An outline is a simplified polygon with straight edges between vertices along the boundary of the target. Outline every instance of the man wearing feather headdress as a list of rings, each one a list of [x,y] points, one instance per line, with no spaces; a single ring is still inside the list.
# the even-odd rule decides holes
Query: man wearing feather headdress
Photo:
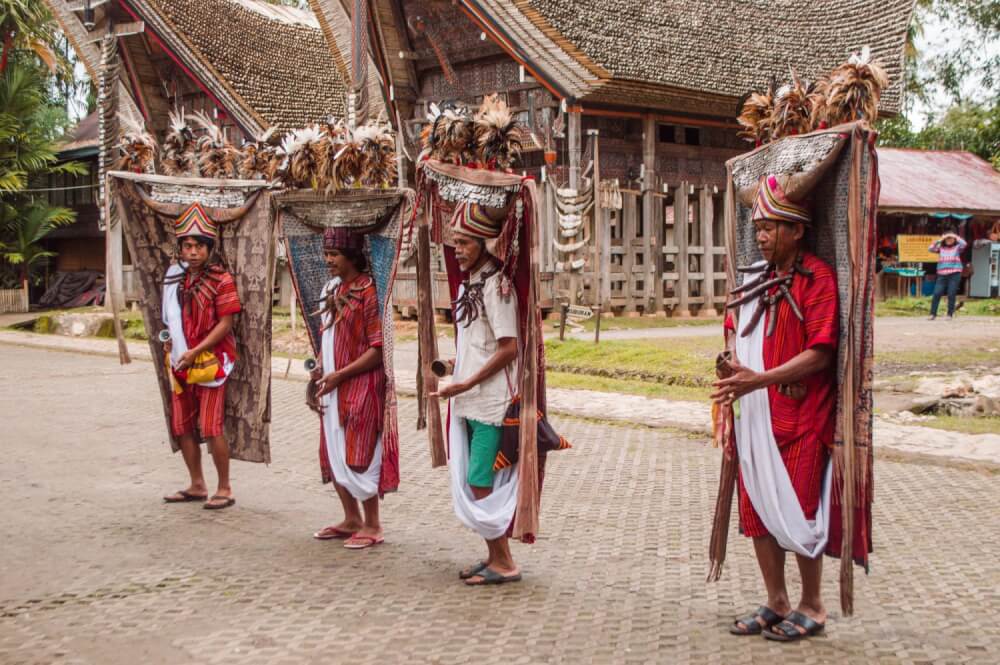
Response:
[[[346,517],[339,524],[322,529],[313,535],[318,540],[344,539],[346,549],[364,549],[384,542],[379,513],[379,499],[388,489],[383,471],[383,455],[393,455],[392,468],[398,466],[398,448],[383,445],[386,392],[386,379],[383,363],[383,331],[375,283],[368,271],[368,262],[364,250],[364,237],[344,227],[332,227],[325,230],[323,242],[324,256],[332,278],[322,290],[322,363],[313,371],[310,400],[321,415],[320,461],[324,482],[333,481]]]
[[[739,462],[739,511],[741,532],[752,540],[767,592],[767,601],[755,612],[734,622],[729,631],[736,635],[763,635],[770,639],[788,641],[811,636],[823,630],[827,613],[821,597],[822,557],[828,542],[831,479],[830,447],[833,443],[837,393],[835,363],[838,340],[838,296],[836,278],[831,267],[808,250],[803,239],[812,220],[808,201],[789,197],[787,176],[767,175],[758,186],[751,215],[763,261],[743,270],[749,274],[743,286],[735,289],[730,307],[739,307],[738,328],[731,316],[726,321],[727,347],[733,353],[721,362],[713,399],[723,407],[735,407],[734,440]],[[794,608],[790,603],[784,579],[785,552],[794,551],[802,580],[802,596]]]
[[[167,503],[204,502],[205,509],[223,509],[235,504],[229,477],[229,449],[224,434],[224,417],[226,382],[238,359],[235,336],[232,331],[235,316],[242,310],[233,276],[217,262],[214,250],[218,235],[217,226],[199,203],[193,203],[175,222],[175,232],[179,245],[181,260],[171,265],[164,279],[162,304],[163,318],[169,337],[164,346],[171,386],[171,432],[178,440],[190,477],[189,487],[163,498]],[[207,439],[218,475],[218,488],[210,499],[202,469],[199,443]]]
[[[487,541],[488,557],[459,573],[467,585],[498,584],[520,581],[521,574],[512,557],[507,532],[513,513],[514,483],[508,482],[513,473],[508,467],[499,478],[494,468],[501,446],[502,425],[513,396],[518,348],[518,305],[516,292],[503,288],[499,262],[487,251],[487,242],[498,237],[507,211],[490,209],[478,204],[463,202],[457,206],[450,225],[458,267],[466,277],[454,308],[457,331],[453,382],[438,391],[437,396],[451,399],[451,417],[464,423],[468,444],[462,455],[452,454],[452,491],[460,496],[471,495],[477,504],[474,517],[476,529]]]

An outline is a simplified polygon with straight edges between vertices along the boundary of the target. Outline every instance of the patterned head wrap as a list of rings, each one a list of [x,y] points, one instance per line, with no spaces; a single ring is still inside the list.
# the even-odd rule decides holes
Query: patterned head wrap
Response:
[[[466,201],[457,205],[450,223],[453,231],[466,235],[484,239],[494,239],[500,235],[504,219],[496,220],[490,217],[485,207],[479,204]]]
[[[355,233],[349,227],[336,226],[334,227],[329,227],[324,231],[323,246],[323,250],[345,249],[358,251],[362,251],[364,247],[364,239],[363,235]]]
[[[807,225],[811,224],[811,212],[808,206],[803,202],[795,203],[790,200],[775,175],[767,175],[762,179],[752,208],[751,221],[768,220],[778,222],[797,223]]]
[[[218,227],[209,217],[200,203],[195,202],[179,217],[174,221],[175,234],[178,239],[191,236],[202,236],[214,240],[218,238]]]

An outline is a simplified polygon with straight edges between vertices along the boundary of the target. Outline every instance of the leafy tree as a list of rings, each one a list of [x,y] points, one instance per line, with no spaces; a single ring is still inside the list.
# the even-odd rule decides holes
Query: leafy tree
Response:
[[[19,277],[22,282],[29,280],[32,268],[44,260],[56,256],[55,252],[45,250],[40,243],[55,228],[73,223],[76,217],[75,212],[66,208],[50,206],[39,201],[24,207],[4,206],[0,211],[0,224],[6,229],[5,242],[0,245],[0,253],[12,265],[19,269]]]
[[[31,51],[54,72],[66,68],[66,62],[55,46],[59,38],[55,25],[47,8],[40,0],[0,0],[0,35],[2,35],[2,55],[0,55],[0,73],[5,72],[14,53],[19,50]]]
[[[31,270],[53,254],[42,249],[40,241],[57,226],[73,223],[76,213],[66,208],[51,206],[41,199],[33,199],[25,190],[31,176],[53,173],[83,174],[87,170],[78,163],[57,164],[56,148],[46,117],[49,107],[47,96],[48,79],[34,62],[25,63],[15,56],[0,77],[0,253],[8,264],[16,268],[22,281],[30,279]]]

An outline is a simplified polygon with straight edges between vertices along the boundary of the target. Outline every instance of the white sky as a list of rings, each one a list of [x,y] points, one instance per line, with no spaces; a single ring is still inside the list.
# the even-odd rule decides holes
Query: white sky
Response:
[[[955,26],[940,20],[937,16],[929,15],[925,21],[923,35],[917,38],[916,42],[919,52],[926,58],[932,57],[944,51],[957,39],[962,40],[977,39],[978,35],[964,33]],[[926,125],[930,116],[940,116],[952,103],[951,97],[942,90],[933,90],[928,105],[913,99],[913,108],[907,116],[914,129],[919,129]],[[982,99],[987,91],[983,90],[981,80],[974,75],[964,82],[963,93],[971,100]],[[983,43],[982,48],[983,60],[1000,55],[1000,40]]]

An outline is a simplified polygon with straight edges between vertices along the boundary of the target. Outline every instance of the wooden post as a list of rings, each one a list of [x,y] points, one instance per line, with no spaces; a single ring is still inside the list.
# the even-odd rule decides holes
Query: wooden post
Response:
[[[634,242],[636,234],[637,197],[630,193],[623,196],[622,223],[622,242],[623,254],[622,264],[625,281],[622,295],[627,299],[626,311],[633,312],[636,308],[636,298],[633,288],[634,280]]]
[[[603,209],[600,205],[600,187],[599,130],[591,129],[586,133],[593,139],[593,182],[594,204],[592,212],[593,226],[592,242],[593,246],[588,251],[591,262],[591,269],[593,276],[591,287],[591,306],[603,304],[605,283],[607,282],[607,266],[602,263],[602,256],[603,248],[610,239],[605,240],[604,231],[607,226]]]
[[[560,328],[559,337],[560,341],[564,341],[565,329],[567,321],[568,312],[569,304],[565,302],[561,304],[560,324]]]
[[[714,318],[718,315],[715,309],[714,248],[714,202],[711,186],[705,184],[700,191],[700,209],[701,236],[703,248],[702,267],[703,278],[702,287],[702,294],[705,302],[699,312],[700,317]]]
[[[660,266],[662,259],[662,242],[659,241],[655,216],[656,201],[655,194],[656,183],[658,179],[656,173],[656,148],[657,138],[656,123],[652,114],[645,114],[643,118],[643,161],[644,177],[642,185],[642,200],[643,230],[642,247],[644,266],[644,300],[643,305],[644,313],[649,314],[651,305],[655,310],[659,310],[657,294],[663,290],[656,285],[657,276],[663,272]]]
[[[430,255],[430,229],[425,215],[421,215],[417,231],[417,297],[418,319],[418,341],[420,349],[420,379],[425,387],[424,392],[432,468],[447,465],[447,456],[445,449],[439,399],[429,394],[437,391],[438,381],[431,369],[431,365],[438,356],[435,329],[432,278]]]
[[[597,304],[606,307],[610,307],[611,279],[610,280],[611,264],[611,232],[610,209],[598,208],[596,212],[598,216],[595,222],[598,226],[596,233],[600,240],[600,252],[597,258],[597,265],[595,269],[600,271],[601,279],[599,298]]]
[[[601,319],[602,307],[599,303],[594,309],[596,318],[595,325],[595,344],[599,344],[600,338]]]
[[[567,136],[568,146],[569,170],[569,187],[576,190],[579,186],[580,170],[580,162],[582,153],[581,136],[581,111],[579,107],[570,107],[567,114],[568,118]]]
[[[689,210],[688,199],[690,187],[689,183],[682,180],[675,195],[674,210],[675,239],[678,249],[675,263],[678,275],[676,293],[678,300],[676,315],[683,318],[691,317],[690,307],[689,270],[688,240],[689,236]]]

